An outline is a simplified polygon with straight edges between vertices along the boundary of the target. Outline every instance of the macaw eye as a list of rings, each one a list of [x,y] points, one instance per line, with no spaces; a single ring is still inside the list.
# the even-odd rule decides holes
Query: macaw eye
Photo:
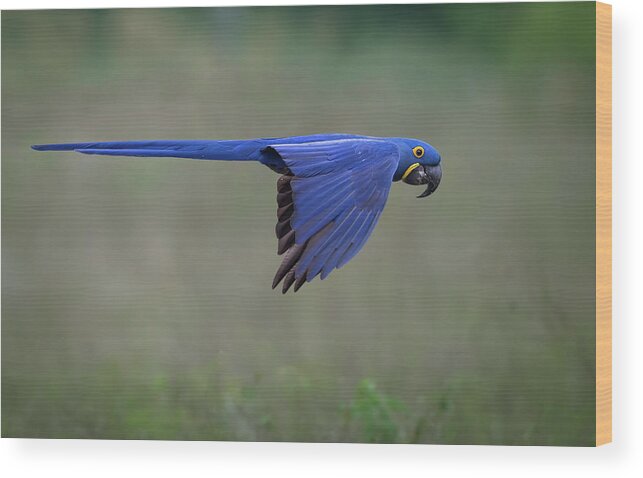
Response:
[[[420,158],[423,157],[424,153],[425,152],[423,147],[419,146],[415,146],[417,147],[413,148],[413,153],[416,158]]]

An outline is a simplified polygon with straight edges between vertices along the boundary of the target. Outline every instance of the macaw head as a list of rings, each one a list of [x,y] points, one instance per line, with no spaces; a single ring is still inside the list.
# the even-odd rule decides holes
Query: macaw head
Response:
[[[442,175],[441,162],[441,157],[438,151],[431,145],[421,140],[405,138],[401,138],[397,145],[400,149],[400,158],[399,165],[394,178],[396,180],[400,179],[404,182],[411,185],[427,185],[426,190],[417,197],[422,198],[430,195],[437,189],[440,183]]]

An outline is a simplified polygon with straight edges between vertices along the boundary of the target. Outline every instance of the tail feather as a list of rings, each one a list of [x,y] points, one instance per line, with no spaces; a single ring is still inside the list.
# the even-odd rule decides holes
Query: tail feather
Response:
[[[138,149],[109,149],[87,148],[80,148],[73,151],[84,154],[98,155],[117,156],[157,157],[175,157],[193,159],[216,159],[208,156],[207,152],[201,151],[174,150]]]
[[[85,154],[120,156],[157,157],[172,157],[194,159],[233,160],[246,160],[250,158],[239,150],[245,148],[237,148],[245,142],[228,140],[221,141],[209,140],[160,140],[158,141],[92,142],[78,143],[48,144],[33,145],[32,149],[40,151],[74,151]]]

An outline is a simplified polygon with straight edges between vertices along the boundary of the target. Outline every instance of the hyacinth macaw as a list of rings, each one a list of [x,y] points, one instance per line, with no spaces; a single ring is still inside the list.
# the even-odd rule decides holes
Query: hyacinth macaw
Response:
[[[335,269],[343,266],[359,252],[371,234],[384,208],[392,182],[401,180],[409,185],[428,185],[418,198],[429,196],[438,188],[442,174],[440,153],[428,143],[415,139],[374,137],[344,134],[319,134],[306,136],[243,140],[176,140],[78,143],[33,145],[33,149],[41,151],[75,151],[79,153],[116,156],[169,157],[209,160],[254,161],[261,163],[281,175],[277,182],[277,221],[278,254],[284,256],[273,281],[273,289],[283,280],[282,292],[286,293],[294,283],[294,292],[319,274],[323,280]]]

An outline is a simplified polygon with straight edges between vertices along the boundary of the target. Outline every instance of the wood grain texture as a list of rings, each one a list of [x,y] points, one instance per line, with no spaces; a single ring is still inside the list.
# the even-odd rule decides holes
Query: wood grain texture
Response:
[[[596,7],[596,446],[612,442],[612,415],[611,312],[611,137],[612,132],[611,119],[611,6],[597,2]]]

